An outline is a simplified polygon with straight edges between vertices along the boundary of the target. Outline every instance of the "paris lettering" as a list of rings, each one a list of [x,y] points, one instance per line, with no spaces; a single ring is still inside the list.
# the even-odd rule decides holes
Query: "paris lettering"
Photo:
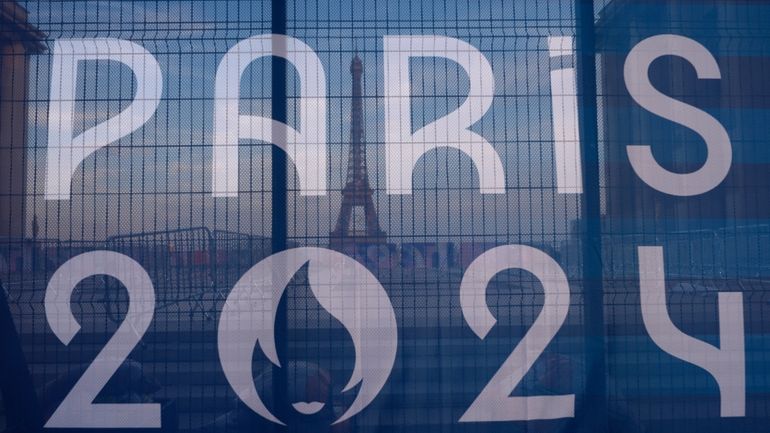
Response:
[[[285,422],[268,409],[254,384],[251,362],[255,347],[275,366],[281,367],[274,331],[278,304],[291,279],[306,263],[309,287],[321,306],[346,328],[355,346],[356,363],[344,391],[355,390],[356,399],[334,423],[344,422],[362,411],[375,400],[390,376],[398,348],[398,330],[393,306],[384,287],[364,264],[342,253],[323,248],[299,247],[277,253],[255,264],[237,282],[228,295],[218,319],[217,346],[221,366],[229,385],[246,406],[265,419],[281,426]],[[328,194],[327,141],[327,79],[324,66],[312,48],[298,39],[282,35],[266,34],[239,41],[224,54],[214,75],[213,142],[211,172],[210,194],[223,199],[238,196],[239,144],[243,139],[268,142],[285,151],[297,171],[300,196],[322,196]],[[496,92],[492,67],[483,53],[469,43],[452,37],[400,35],[383,37],[385,193],[393,195],[411,195],[413,169],[423,155],[440,147],[455,149],[469,157],[477,171],[481,194],[506,194],[506,173],[500,156],[490,142],[471,128],[490,108]],[[137,131],[154,115],[163,95],[163,73],[155,57],[138,43],[117,39],[58,39],[54,44],[51,69],[45,199],[69,200],[73,172],[93,153]],[[487,287],[494,276],[508,269],[520,269],[536,277],[546,294],[538,318],[457,421],[468,423],[541,420],[574,417],[575,394],[510,396],[565,322],[570,304],[570,283],[560,264],[545,252],[527,245],[501,245],[485,251],[465,268],[458,291],[464,322],[477,338],[484,340],[497,322],[485,299]],[[121,282],[129,294],[129,307],[123,322],[46,422],[48,428],[161,428],[161,411],[159,403],[93,403],[99,393],[151,326],[156,305],[152,279],[139,263],[118,252],[100,250],[83,253],[65,262],[51,277],[45,293],[45,313],[51,331],[66,346],[81,329],[69,302],[78,283],[94,275],[107,275]],[[645,184],[663,194],[684,197],[701,195],[721,185],[732,164],[732,146],[725,128],[710,114],[661,93],[650,81],[648,69],[658,57],[679,56],[692,65],[701,80],[719,80],[721,76],[715,57],[701,44],[690,38],[667,34],[648,37],[632,48],[625,60],[623,78],[631,98],[645,110],[696,132],[706,145],[707,157],[699,169],[688,173],[672,172],[657,162],[649,145],[629,142],[626,149],[632,169]],[[721,292],[718,297],[719,342],[715,346],[678,330],[666,308],[664,252],[660,246],[641,246],[637,248],[642,319],[649,336],[661,350],[710,374],[719,386],[721,417],[745,417],[746,402],[743,298],[741,293]],[[239,112],[241,76],[256,59],[275,56],[285,59],[299,78],[298,129],[273,119]],[[557,194],[581,194],[583,185],[575,66],[550,70],[552,118]],[[76,135],[74,114],[79,64],[90,61],[114,61],[129,67],[135,79],[135,97],[120,113]],[[441,57],[459,65],[469,78],[470,88],[464,101],[452,112],[415,130],[411,120],[410,58]],[[549,57],[575,57],[573,37],[547,37]],[[298,413],[309,415],[320,412],[325,403],[316,401],[291,402]]]
[[[311,47],[297,39],[282,35],[260,35],[241,41],[227,51],[219,63],[215,79],[213,150],[211,193],[215,197],[234,197],[238,195],[238,145],[241,140],[260,140],[282,148],[294,164],[299,179],[299,193],[303,196],[322,196],[327,194],[327,165],[320,162],[327,161],[326,76],[324,66]],[[479,174],[479,186],[481,194],[504,194],[506,190],[506,173],[499,154],[484,137],[469,129],[490,109],[495,93],[495,81],[491,65],[482,52],[464,41],[444,36],[385,36],[384,41],[385,175],[387,194],[412,194],[412,169],[423,155],[439,147],[455,149],[470,157]],[[51,69],[45,198],[51,200],[69,200],[72,176],[81,163],[96,151],[136,131],[152,117],[160,102],[163,89],[163,75],[159,64],[152,54],[136,43],[117,39],[58,39],[54,44]],[[624,65],[624,80],[631,97],[645,110],[695,131],[707,145],[707,158],[700,168],[690,173],[673,173],[656,162],[649,145],[629,143],[627,152],[633,170],[652,189],[674,196],[691,196],[706,193],[719,185],[727,175],[732,161],[732,146],[725,128],[708,113],[665,95],[655,89],[649,79],[648,70],[653,61],[663,56],[680,56],[695,68],[699,79],[720,79],[720,72],[714,56],[703,46],[690,38],[674,35],[658,35],[643,40],[631,50]],[[289,62],[298,75],[300,92],[298,106],[299,130],[273,119],[239,113],[241,75],[254,60],[276,55]],[[131,69],[136,80],[136,93],[132,102],[118,114],[78,134],[73,134],[78,68],[81,61],[117,61]],[[466,99],[456,110],[414,131],[411,119],[410,59],[418,57],[441,57],[457,63],[469,77],[470,88]],[[553,118],[555,137],[554,162],[558,193],[582,193],[582,165],[580,160],[575,67],[551,70]],[[548,42],[550,57],[574,56],[573,37],[549,37]]]

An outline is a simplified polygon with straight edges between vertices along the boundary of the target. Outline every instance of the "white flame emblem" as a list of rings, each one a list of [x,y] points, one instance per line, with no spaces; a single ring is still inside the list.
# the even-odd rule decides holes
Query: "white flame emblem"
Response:
[[[291,278],[307,262],[310,288],[320,304],[348,330],[354,343],[356,359],[352,375],[343,392],[361,384],[358,394],[350,407],[334,424],[345,421],[359,412],[372,402],[387,381],[394,363],[397,347],[397,329],[394,310],[386,292],[374,275],[354,259],[337,252],[321,248],[306,247],[288,250],[271,256],[250,268],[237,283],[225,302],[218,328],[218,350],[223,370],[228,381],[243,402],[259,415],[277,424],[286,425],[268,410],[258,395],[251,370],[253,350],[257,343],[264,354],[274,365],[280,366],[275,344],[274,326],[279,302]]]

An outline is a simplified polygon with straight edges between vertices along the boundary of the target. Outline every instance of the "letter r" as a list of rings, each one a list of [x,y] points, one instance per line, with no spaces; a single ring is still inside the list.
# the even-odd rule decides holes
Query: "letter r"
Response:
[[[491,106],[494,93],[494,78],[490,64],[481,52],[471,45],[458,39],[439,36],[385,36],[384,41],[386,152],[387,194],[412,194],[412,173],[415,163],[428,151],[442,147],[455,148],[469,156],[478,170],[481,193],[505,193],[505,176],[502,161],[494,148],[485,138],[467,129],[480,119]],[[458,63],[470,77],[470,89],[468,97],[458,109],[412,133],[409,61],[410,57],[442,57]]]

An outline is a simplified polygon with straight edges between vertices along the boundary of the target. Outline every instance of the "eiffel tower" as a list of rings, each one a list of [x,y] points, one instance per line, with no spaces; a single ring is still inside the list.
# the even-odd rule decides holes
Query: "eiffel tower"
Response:
[[[350,70],[353,78],[352,87],[351,132],[350,154],[348,160],[346,183],[342,191],[342,203],[340,213],[334,229],[330,234],[330,248],[341,250],[360,245],[386,244],[386,234],[380,227],[373,201],[373,191],[369,183],[366,165],[366,149],[364,139],[362,83],[363,65],[357,53],[351,63]],[[363,212],[363,218],[353,211],[360,208]]]

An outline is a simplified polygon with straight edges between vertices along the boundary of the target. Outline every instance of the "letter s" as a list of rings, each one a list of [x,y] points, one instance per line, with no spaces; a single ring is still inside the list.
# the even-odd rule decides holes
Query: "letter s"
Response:
[[[651,187],[664,193],[677,196],[692,196],[705,193],[719,185],[729,172],[732,160],[732,151],[730,139],[726,131],[718,121],[706,112],[665,95],[653,87],[649,79],[648,70],[653,61],[662,56],[671,55],[682,57],[693,65],[699,79],[720,79],[721,75],[715,59],[706,48],[694,40],[676,35],[667,34],[650,37],[640,42],[629,53],[624,66],[624,80],[631,97],[646,110],[693,130],[703,138],[707,147],[707,158],[703,166],[694,172],[682,174],[669,171],[659,165],[653,156],[649,145],[632,145],[627,147],[628,156],[632,167],[638,176]]]

